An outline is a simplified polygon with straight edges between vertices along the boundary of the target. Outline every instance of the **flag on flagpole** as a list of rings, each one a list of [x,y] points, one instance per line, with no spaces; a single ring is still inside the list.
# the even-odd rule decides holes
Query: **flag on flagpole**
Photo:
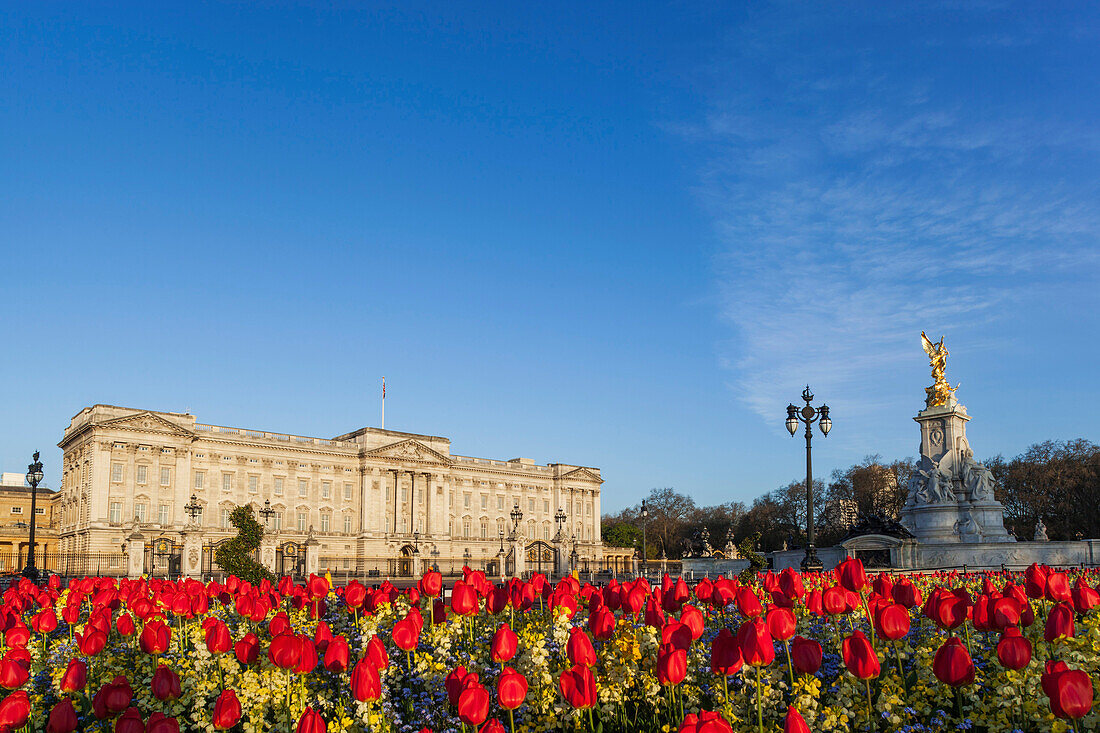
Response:
[[[384,400],[386,392],[385,387],[385,378],[383,375],[382,380],[382,397]]]

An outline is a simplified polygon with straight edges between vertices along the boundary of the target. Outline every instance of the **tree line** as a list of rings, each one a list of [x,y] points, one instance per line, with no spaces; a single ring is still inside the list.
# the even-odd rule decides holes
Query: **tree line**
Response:
[[[1032,540],[1037,520],[1044,520],[1050,540],[1100,537],[1100,446],[1084,439],[1036,443],[1011,460],[998,456],[985,462],[996,480],[995,497],[1004,505],[1006,526],[1019,540]],[[687,542],[697,540],[704,526],[715,549],[723,549],[729,536],[735,545],[758,533],[760,549],[765,551],[804,546],[806,521],[806,480],[794,480],[755,499],[750,505],[737,501],[701,507],[689,496],[669,487],[652,489],[646,499],[648,518],[645,523],[647,555],[654,560],[663,554],[672,560],[683,556]],[[816,545],[825,547],[841,541],[863,517],[897,520],[905,503],[909,478],[917,463],[911,458],[886,461],[879,455],[871,455],[846,469],[834,469],[829,481],[814,480]],[[641,503],[602,518],[603,539],[606,544],[622,547],[642,547]]]

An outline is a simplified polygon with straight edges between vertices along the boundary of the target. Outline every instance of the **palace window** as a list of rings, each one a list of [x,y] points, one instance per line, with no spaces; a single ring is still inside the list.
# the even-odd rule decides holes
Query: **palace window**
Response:
[[[352,517],[349,515],[345,515],[343,525],[344,523],[344,533],[349,534],[352,532]]]
[[[134,507],[134,519],[139,523],[144,523],[146,516],[146,503],[136,503]]]
[[[470,537],[470,519],[463,519],[463,535],[466,539]]]
[[[544,525],[543,530],[543,539],[547,541],[550,540],[550,528],[548,525]]]
[[[196,471],[194,475],[194,488],[201,491],[204,487],[204,472],[200,471]]]
[[[222,473],[222,487],[223,491],[231,491],[232,489],[233,473]]]
[[[497,519],[497,532],[498,536],[502,535],[504,531],[504,519]]]
[[[120,463],[113,463],[112,466],[111,482],[121,482],[123,479],[123,465]]]
[[[486,509],[488,504],[488,496],[483,494],[482,496],[481,494],[481,509]]]
[[[117,524],[121,522],[121,516],[122,506],[121,502],[111,502],[109,509],[109,521],[113,524]]]
[[[138,484],[145,484],[147,480],[147,466],[143,465],[138,465],[136,473],[136,480]]]
[[[275,531],[281,530],[282,526],[282,516],[283,516],[281,512],[276,512],[273,518],[273,526]]]
[[[23,507],[19,506],[14,506],[12,507],[11,508],[11,514],[22,514],[23,512]]]
[[[171,477],[171,469],[166,467],[162,467],[160,473],[160,486],[169,486]]]
[[[322,498],[326,499],[330,498],[331,492],[331,482],[323,481],[322,484]]]
[[[549,500],[544,500],[543,505],[543,512],[545,513],[549,513],[550,511],[550,504]]]
[[[284,479],[280,477],[276,477],[274,480],[274,494],[278,496],[282,496],[284,489]]]
[[[464,508],[470,508],[471,500],[471,494],[465,492],[464,497]]]
[[[480,533],[481,539],[488,539],[488,525],[487,521],[483,520],[480,523]]]
[[[44,515],[46,510],[45,509],[45,508],[40,507],[36,507],[35,512],[36,515]]]
[[[170,505],[166,504],[159,504],[158,523],[163,526],[166,526],[170,524]]]
[[[498,496],[497,499],[497,509],[501,511],[504,507],[504,497],[502,496]]]
[[[408,487],[402,487],[401,489],[400,496],[401,502],[404,503],[408,501]]]
[[[258,493],[258,487],[259,477],[256,475],[250,475],[248,478],[248,489],[250,493]]]
[[[298,492],[300,497],[306,497],[308,494],[309,483],[307,479],[298,479]]]
[[[344,500],[352,500],[353,483],[344,483]]]
[[[195,517],[195,521],[198,525],[202,526],[204,519],[204,507],[200,505],[197,512]]]
[[[535,501],[533,498],[529,498],[528,503],[529,511],[534,513],[535,509]]]
[[[326,513],[322,513],[320,517],[320,525],[321,532],[327,533],[329,531],[330,523],[330,514]]]
[[[305,512],[297,512],[297,532],[306,532],[306,524],[307,516]]]

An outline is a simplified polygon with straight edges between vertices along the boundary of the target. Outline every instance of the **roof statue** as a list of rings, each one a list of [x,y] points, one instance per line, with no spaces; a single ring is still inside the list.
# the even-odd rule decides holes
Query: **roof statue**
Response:
[[[922,330],[921,335],[923,348],[930,360],[934,382],[932,386],[926,388],[927,400],[926,407],[944,406],[953,400],[955,390],[959,387],[951,388],[945,377],[946,359],[949,353],[944,344],[944,336],[937,343],[933,343]]]

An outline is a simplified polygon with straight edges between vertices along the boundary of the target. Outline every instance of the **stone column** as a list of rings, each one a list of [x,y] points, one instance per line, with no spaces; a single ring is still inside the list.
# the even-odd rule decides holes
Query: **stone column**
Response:
[[[431,473],[424,474],[426,484],[425,489],[424,518],[423,534],[427,537],[431,536],[432,528],[431,516],[432,512],[432,498],[433,492],[432,481],[433,477]]]
[[[391,469],[394,479],[393,504],[393,520],[390,532],[396,535],[398,526],[399,500],[399,481],[400,471],[397,469]]]
[[[517,528],[515,537],[512,543],[514,556],[514,571],[513,573],[515,577],[522,577],[525,571],[525,553],[523,537]]]
[[[127,577],[133,579],[140,578],[144,573],[145,549],[145,540],[142,534],[136,528],[127,539]]]
[[[276,569],[276,551],[277,539],[275,533],[266,531],[261,539],[260,554],[260,562],[270,571],[274,573]]]
[[[415,528],[415,521],[417,510],[415,488],[415,483],[416,471],[408,471],[410,478],[410,485],[407,504],[409,515],[407,532],[411,535]]]
[[[181,573],[188,578],[197,578],[201,576],[202,566],[202,539],[197,527],[189,526],[180,531],[182,542]]]

